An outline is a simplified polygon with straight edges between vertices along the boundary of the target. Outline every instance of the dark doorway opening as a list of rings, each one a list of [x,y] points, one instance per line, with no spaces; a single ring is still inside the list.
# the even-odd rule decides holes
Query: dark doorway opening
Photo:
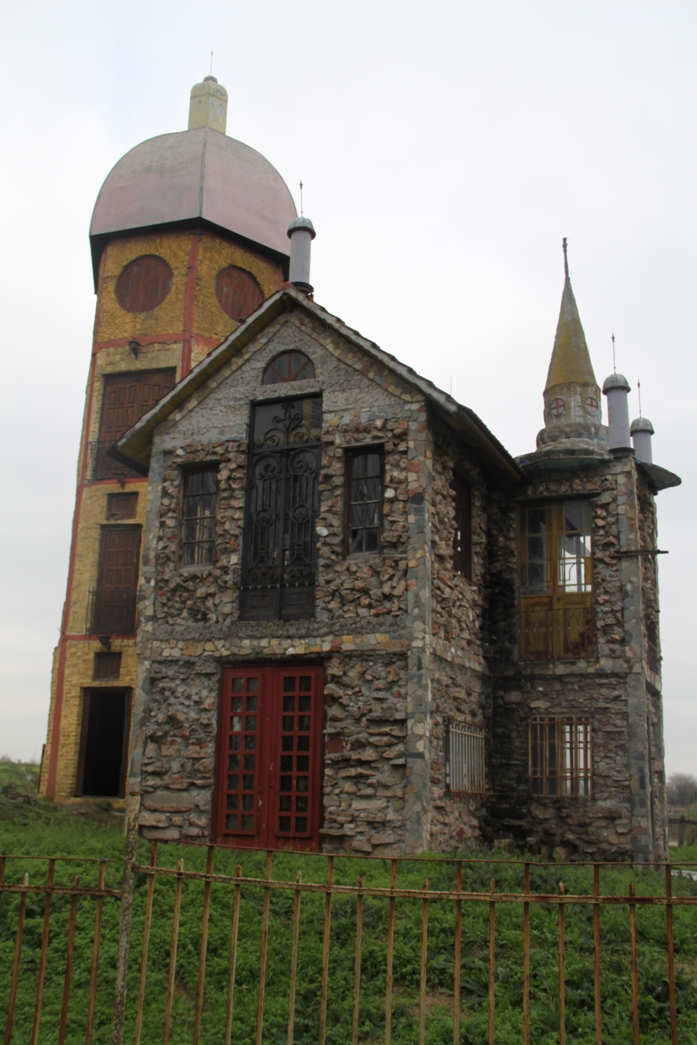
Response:
[[[77,795],[96,797],[123,797],[125,793],[125,779],[130,711],[130,689],[95,688],[84,691],[80,756],[78,770]]]

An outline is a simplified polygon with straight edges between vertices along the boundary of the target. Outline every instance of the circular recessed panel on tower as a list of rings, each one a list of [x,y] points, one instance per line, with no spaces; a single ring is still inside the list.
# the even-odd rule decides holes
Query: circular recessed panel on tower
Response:
[[[229,266],[218,273],[215,287],[216,295],[219,305],[230,318],[236,321],[241,321],[247,318],[262,302],[264,296],[260,287],[255,278],[247,271],[234,266]]]
[[[585,405],[587,410],[590,414],[594,414],[598,412],[598,400],[594,397],[590,396],[585,399]]]
[[[554,417],[559,417],[564,413],[566,408],[564,399],[558,397],[553,399],[550,405],[550,411]]]
[[[121,273],[117,281],[115,291],[118,303],[125,310],[131,313],[142,313],[152,311],[166,299],[172,287],[173,273],[168,263],[163,259],[154,255],[146,255],[138,258],[128,264]]]

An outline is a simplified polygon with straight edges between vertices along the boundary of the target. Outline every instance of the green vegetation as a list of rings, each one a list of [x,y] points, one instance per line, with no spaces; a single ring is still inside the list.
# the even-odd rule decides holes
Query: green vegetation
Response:
[[[97,883],[98,865],[84,858],[107,857],[106,885],[120,887],[123,819],[105,810],[74,812],[38,802],[32,805],[0,795],[0,853],[77,856],[83,859],[58,864],[57,880],[68,883],[76,874],[83,885]],[[641,1045],[670,1042],[665,907],[637,909]],[[617,1045],[632,1041],[629,918],[626,907],[605,906],[601,911],[602,992],[604,1041]],[[462,904],[461,1043],[476,1045],[487,1041],[489,902]],[[541,1045],[558,1041],[558,906],[539,906],[531,909],[531,1042]],[[565,908],[567,1043],[594,1043],[593,986],[593,914],[588,906]],[[396,901],[393,1014],[393,1043],[403,1045],[418,1042],[418,1005],[422,916],[420,898]],[[496,904],[496,1042],[504,1045],[522,1042],[522,904]],[[426,1041],[431,1045],[452,1043],[454,904],[437,900],[428,906],[428,965]],[[350,1042],[357,898],[335,896],[332,903],[327,1034],[328,1045]],[[264,1043],[286,1045],[293,892],[270,892]],[[246,887],[242,889],[233,1030],[234,1045],[253,1043],[257,1010],[263,889]],[[364,900],[360,1041],[379,1045],[384,1039],[384,1006],[388,901],[369,897]],[[212,885],[202,1042],[220,1045],[224,1035],[233,891],[228,885]],[[302,895],[295,1043],[305,1045],[317,1042],[325,897],[321,893]],[[204,890],[200,882],[184,882],[171,1040],[176,1045],[192,1042]],[[155,1045],[162,1037],[172,926],[174,881],[156,880],[142,1038],[143,1045]],[[681,1043],[697,1044],[697,910],[693,907],[674,910],[676,977]],[[68,896],[54,896],[40,1038],[42,1045],[57,1042],[70,908]],[[25,1045],[30,1039],[44,912],[44,897],[28,898],[13,1044]],[[84,1042],[95,910],[94,899],[81,899],[77,908],[75,957],[66,1042]],[[105,899],[94,1042],[109,1042],[119,908],[117,899]],[[497,892],[522,891],[522,866],[512,861],[501,865],[484,861],[464,867],[463,888],[487,894],[493,877]],[[136,877],[126,1039],[132,1041],[148,878]],[[0,1012],[4,1012],[9,990],[19,898],[7,893],[0,902]],[[568,893],[592,892],[592,872],[582,867],[533,867],[531,890],[556,894],[561,877]],[[432,889],[454,888],[455,866],[444,861],[400,863],[397,887],[419,889],[427,875]],[[664,875],[619,868],[601,872],[601,893],[626,895],[633,880],[639,895],[661,895]],[[389,862],[336,859],[334,884],[355,884],[362,873],[366,887],[389,885]],[[305,882],[324,882],[327,860],[288,853],[273,856],[273,878],[293,882],[299,868]],[[233,876],[238,862],[244,876],[264,876],[264,854],[218,851],[214,872]],[[182,856],[187,870],[205,869],[206,849],[162,846],[158,863],[174,868]],[[5,880],[16,882],[28,871],[31,883],[45,880],[47,861],[8,860]],[[674,895],[697,895],[697,883],[687,878],[673,878]],[[697,847],[681,850],[680,859],[697,861]],[[148,863],[148,846],[141,845],[140,860]]]

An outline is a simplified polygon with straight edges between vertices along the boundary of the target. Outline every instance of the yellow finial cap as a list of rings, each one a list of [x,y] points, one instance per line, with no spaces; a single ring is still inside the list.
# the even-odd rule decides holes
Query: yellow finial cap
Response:
[[[228,95],[226,89],[220,84],[214,76],[210,75],[205,77],[201,83],[195,84],[191,91],[188,130],[207,126],[224,134],[226,130]]]

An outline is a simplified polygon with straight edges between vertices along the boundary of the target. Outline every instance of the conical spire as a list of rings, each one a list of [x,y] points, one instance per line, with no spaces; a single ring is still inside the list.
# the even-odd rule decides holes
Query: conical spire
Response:
[[[565,263],[565,279],[554,345],[546,382],[546,390],[558,385],[576,382],[584,384],[596,384],[596,381],[584,333],[569,276],[566,252],[566,239],[564,239]]]
[[[600,390],[596,381],[578,309],[570,282],[567,253],[566,237],[563,241],[565,277],[558,323],[544,393],[544,414],[545,426],[537,436],[538,452],[542,451],[547,456],[604,456],[607,452],[607,430],[602,423]]]

